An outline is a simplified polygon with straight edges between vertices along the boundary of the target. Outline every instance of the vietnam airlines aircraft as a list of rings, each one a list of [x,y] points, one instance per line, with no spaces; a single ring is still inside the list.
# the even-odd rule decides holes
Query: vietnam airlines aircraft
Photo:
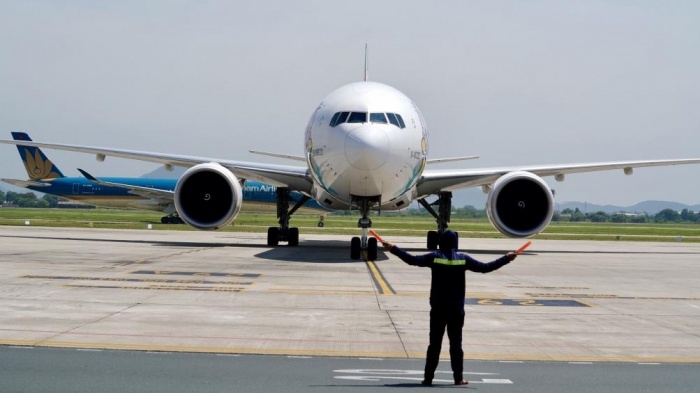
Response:
[[[30,180],[4,179],[0,180],[24,188],[96,206],[109,207],[131,208],[164,212],[168,215],[161,218],[162,223],[178,223],[182,222],[174,206],[174,192],[178,179],[164,178],[132,178],[116,177],[96,178],[83,170],[77,169],[86,177],[66,177],[60,170],[45,154],[40,148],[18,144],[17,148]],[[242,190],[243,200],[247,202],[247,206],[260,210],[267,208],[274,208],[276,203],[276,187],[255,181],[246,182]],[[17,141],[31,141],[29,134],[22,132],[12,132],[13,139]],[[323,211],[327,210],[313,201],[308,201],[303,208]],[[290,197],[294,200],[300,200],[304,196],[294,191]]]
[[[361,235],[351,238],[350,257],[358,260],[364,250],[366,259],[375,260],[377,255],[377,240],[367,234],[371,227],[370,210],[400,210],[416,200],[436,218],[437,229],[427,233],[427,249],[436,249],[439,236],[448,226],[450,219],[452,190],[480,186],[487,194],[487,213],[494,227],[504,235],[518,238],[536,235],[549,224],[553,213],[553,193],[542,177],[552,176],[559,182],[568,174],[619,169],[629,176],[635,168],[700,163],[700,158],[687,159],[628,161],[472,169],[432,170],[425,168],[431,163],[457,160],[461,158],[428,160],[428,127],[416,104],[395,88],[380,83],[368,81],[365,73],[365,80],[340,87],[322,100],[312,113],[304,134],[304,154],[299,156],[275,153],[262,154],[304,162],[305,165],[292,166],[247,162],[225,159],[66,144],[29,142],[24,145],[95,154],[99,162],[110,156],[160,163],[168,169],[178,166],[190,167],[177,182],[174,191],[174,203],[179,216],[188,224],[202,230],[217,229],[229,224],[241,210],[243,185],[251,179],[276,186],[276,201],[279,225],[268,229],[267,244],[274,247],[281,241],[293,246],[298,244],[299,228],[290,227],[290,218],[299,205],[312,198],[329,209],[351,209],[359,211]],[[298,191],[305,196],[290,209],[291,191]],[[4,144],[20,144],[16,141],[0,140]],[[438,197],[432,204],[426,200],[431,196]]]

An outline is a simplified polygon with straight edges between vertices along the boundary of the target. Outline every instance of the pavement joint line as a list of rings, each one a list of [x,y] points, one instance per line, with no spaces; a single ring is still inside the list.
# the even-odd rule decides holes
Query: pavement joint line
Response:
[[[92,324],[98,323],[106,319],[119,314],[130,309],[139,305],[141,303],[133,303],[119,310],[89,322],[72,327],[72,328],[62,332],[56,332],[53,336],[37,342],[37,346],[42,346],[44,342],[51,342],[53,338],[55,338],[65,334],[70,334],[74,331],[78,329],[86,326]],[[87,348],[98,349],[100,348],[87,347]]]
[[[139,351],[155,353],[169,352],[188,353],[207,353],[225,355],[274,355],[330,357],[348,357],[381,359],[406,359],[406,354],[394,352],[345,351],[337,350],[265,349],[209,347],[168,346],[160,345],[101,343],[83,343],[45,340],[40,343],[35,340],[0,340],[0,346],[15,347],[42,348],[46,347],[53,348],[84,349],[123,350]],[[512,363],[516,362],[533,361],[555,362],[586,365],[596,363],[618,363],[657,364],[671,363],[686,364],[700,364],[700,357],[650,357],[616,356],[605,357],[583,356],[510,354],[503,355],[471,353],[465,352],[464,360],[482,360],[506,362]],[[409,359],[424,359],[424,351],[418,352],[408,352]],[[441,354],[441,361],[449,360],[448,354]]]

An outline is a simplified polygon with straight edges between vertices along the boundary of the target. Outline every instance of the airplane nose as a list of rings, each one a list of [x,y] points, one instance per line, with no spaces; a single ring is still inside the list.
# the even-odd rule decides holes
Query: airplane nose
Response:
[[[389,149],[389,140],[385,131],[378,127],[364,126],[360,126],[348,132],[345,141],[345,151],[346,157],[351,166],[357,169],[370,171],[378,169],[386,162]]]

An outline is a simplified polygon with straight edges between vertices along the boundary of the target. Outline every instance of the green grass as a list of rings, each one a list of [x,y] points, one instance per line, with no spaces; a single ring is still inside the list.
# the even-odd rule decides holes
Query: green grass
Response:
[[[186,225],[172,225],[160,224],[161,213],[145,211],[121,209],[54,209],[0,208],[0,225],[9,225],[22,226],[28,220],[32,226],[133,229],[145,229],[149,223],[154,230],[196,230]],[[542,233],[533,238],[538,239],[605,240],[676,242],[679,237],[685,242],[700,242],[700,224],[657,224],[589,223],[552,222]],[[383,235],[394,236],[425,236],[426,231],[435,229],[435,220],[429,217],[419,217],[385,214],[380,216],[372,215],[373,227]],[[361,231],[357,227],[358,216],[326,215],[324,228],[317,227],[319,214],[305,214],[297,213],[292,218],[292,225],[302,228],[301,233],[341,234],[356,235]],[[276,225],[277,221],[274,213],[257,213],[245,212],[237,217],[234,224],[223,229],[223,231],[242,232],[267,232],[267,227]],[[453,219],[449,228],[459,232],[463,237],[482,238],[503,238],[486,219]]]

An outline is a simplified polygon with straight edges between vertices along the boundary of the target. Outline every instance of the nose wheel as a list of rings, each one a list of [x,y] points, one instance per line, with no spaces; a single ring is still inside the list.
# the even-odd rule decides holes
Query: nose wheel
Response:
[[[353,237],[351,240],[351,248],[350,253],[351,259],[356,260],[361,259],[364,250],[364,258],[367,260],[375,261],[377,257],[377,252],[378,246],[377,239],[373,237],[369,237],[369,229],[371,228],[372,222],[368,216],[370,208],[370,202],[367,200],[361,200],[358,204],[363,217],[358,220],[358,227],[362,228],[362,237]]]

